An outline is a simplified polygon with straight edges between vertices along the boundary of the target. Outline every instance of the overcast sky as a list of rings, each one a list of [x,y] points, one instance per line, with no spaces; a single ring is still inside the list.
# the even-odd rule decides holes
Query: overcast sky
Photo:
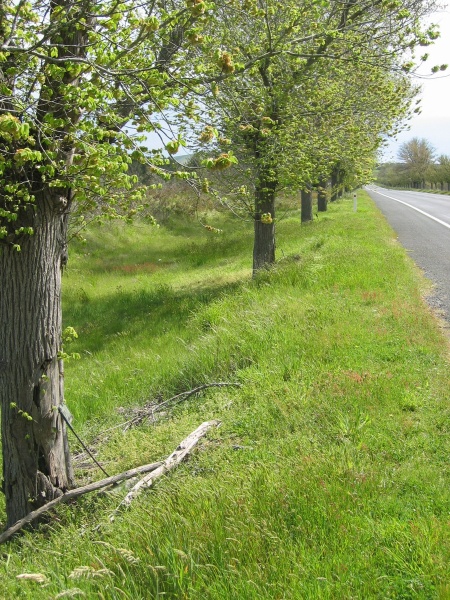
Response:
[[[422,87],[421,102],[422,112],[410,121],[410,129],[399,134],[396,140],[390,140],[387,148],[383,153],[383,160],[396,160],[398,149],[402,142],[407,141],[414,137],[425,138],[432,144],[437,151],[437,155],[444,154],[450,155],[450,4],[446,9],[432,16],[431,22],[440,24],[441,37],[431,46],[423,50],[431,55],[427,62],[420,69],[420,75],[427,75],[426,78],[414,79]],[[448,64],[449,68],[445,71],[429,77],[431,67],[436,64]]]

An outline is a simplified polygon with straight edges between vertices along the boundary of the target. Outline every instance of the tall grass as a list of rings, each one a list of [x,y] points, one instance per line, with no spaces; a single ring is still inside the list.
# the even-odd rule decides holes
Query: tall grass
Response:
[[[49,522],[4,546],[1,566],[0,596],[7,598],[154,598],[230,600],[345,598],[449,598],[449,404],[447,346],[436,321],[421,298],[427,286],[368,197],[361,192],[356,215],[347,201],[331,205],[328,214],[301,228],[293,212],[277,225],[281,259],[275,268],[251,281],[251,227],[221,216],[219,237],[178,220],[159,230],[140,225],[90,231],[87,244],[73,246],[64,289],[65,319],[81,334],[73,349],[83,357],[67,365],[67,399],[76,418],[74,425],[87,439],[124,419],[123,412],[154,397],[166,398],[206,381],[238,381],[242,388],[211,389],[166,413],[160,421],[125,432],[114,428],[98,449],[98,457],[111,473],[165,456],[204,419],[219,418],[223,423],[188,461],[111,522],[108,518],[125,493],[122,489],[82,499],[74,506],[62,507]],[[23,572],[44,574],[45,584],[15,578]],[[80,480],[100,475],[80,470]]]

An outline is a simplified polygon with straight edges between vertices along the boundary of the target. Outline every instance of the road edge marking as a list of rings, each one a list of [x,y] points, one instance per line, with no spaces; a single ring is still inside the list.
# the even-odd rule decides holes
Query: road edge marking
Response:
[[[385,197],[391,199],[404,205],[412,209],[433,220],[449,229],[450,229],[450,224],[443,221],[416,207],[398,199],[383,193],[379,192],[376,190],[368,188],[368,190]]]

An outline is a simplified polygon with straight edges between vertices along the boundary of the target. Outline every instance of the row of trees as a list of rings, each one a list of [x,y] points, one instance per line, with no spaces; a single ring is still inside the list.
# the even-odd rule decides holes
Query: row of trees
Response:
[[[400,145],[398,156],[399,162],[381,164],[377,171],[377,179],[380,184],[390,187],[401,187],[423,189],[427,187],[450,191],[450,157],[446,155],[437,156],[435,150],[428,140],[424,139],[414,138]]]
[[[203,167],[217,173],[231,166],[234,175],[215,192],[231,208],[255,219],[254,271],[275,261],[275,201],[279,189],[323,189],[330,178],[335,186],[356,184],[368,178],[382,136],[395,130],[396,122],[407,114],[415,92],[407,78],[415,62],[405,59],[406,53],[431,43],[438,35],[434,27],[421,28],[421,19],[434,8],[433,0],[285,0],[227,0],[217,5],[204,0],[77,0],[0,0],[0,393],[2,420],[3,481],[8,525],[75,485],[64,419],[63,360],[61,314],[61,270],[67,260],[67,233],[70,220],[94,213],[117,217],[139,203],[145,191],[127,170],[133,159],[147,164],[152,173],[163,179],[179,177],[206,191],[211,183],[195,170],[168,170],[164,151],[146,149],[147,134],[157,134],[171,156],[189,141],[205,152]]]
[[[317,2],[309,3],[285,2],[282,7],[276,2],[246,2],[248,8],[231,13],[225,7],[215,13],[214,30],[222,32],[221,47],[234,49],[236,58],[249,65],[255,55],[263,56],[239,77],[228,78],[205,89],[199,109],[203,115],[205,105],[210,109],[209,120],[200,118],[204,128],[199,139],[209,142],[209,149],[226,151],[222,142],[230,143],[243,168],[236,167],[237,174],[228,180],[227,200],[235,212],[244,211],[252,217],[255,227],[253,266],[255,272],[275,260],[275,229],[276,195],[279,190],[289,188],[300,189],[306,192],[313,186],[324,189],[330,180],[334,189],[345,185],[352,187],[369,178],[382,136],[391,132],[400,118],[406,116],[415,92],[405,72],[410,68],[400,51],[419,43],[426,46],[435,35],[433,28],[418,37],[417,22],[412,28],[412,15],[418,16],[425,8],[417,2],[391,4],[371,2]],[[260,19],[255,20],[248,12],[257,11],[264,6]],[[208,137],[215,128],[220,133]]]

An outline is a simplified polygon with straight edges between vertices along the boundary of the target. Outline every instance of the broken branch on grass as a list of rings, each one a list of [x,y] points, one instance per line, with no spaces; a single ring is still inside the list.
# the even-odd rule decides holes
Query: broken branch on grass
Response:
[[[154,480],[173,468],[187,456],[211,427],[220,425],[220,421],[214,420],[202,424],[181,442],[173,453],[164,461],[141,466],[84,486],[71,490],[49,502],[36,510],[31,512],[0,535],[0,544],[4,543],[25,526],[35,521],[42,515],[52,510],[60,504],[68,502],[80,496],[103,488],[131,478],[137,475],[147,473],[151,476],[145,477],[134,486],[122,503],[128,506],[143,487],[151,487]]]
[[[182,401],[206,389],[213,387],[225,387],[230,386],[237,387],[241,387],[241,384],[236,382],[211,382],[213,383],[204,384],[197,387],[189,391],[178,394],[159,404],[154,412],[159,412],[165,405],[173,403],[177,404]]]
[[[90,484],[71,490],[49,502],[36,510],[31,512],[22,519],[18,521],[12,526],[3,532],[0,536],[0,545],[11,538],[14,534],[22,529],[26,525],[35,521],[42,515],[54,509],[57,505],[68,502],[80,496],[103,488],[131,478],[137,475],[150,472],[155,470],[163,464],[161,461],[138,467]]]
[[[216,420],[212,420],[201,424],[198,428],[183,440],[176,449],[159,467],[139,481],[128,493],[115,512],[119,510],[121,506],[129,506],[135,497],[139,494],[142,489],[151,487],[156,479],[160,477],[180,463],[193,449],[210,428],[219,426],[221,422]],[[114,520],[114,513],[109,519]]]
[[[241,387],[241,384],[237,382],[213,382],[200,385],[188,391],[182,392],[166,400],[162,401],[154,399],[142,406],[134,409],[130,411],[133,416],[131,419],[127,420],[99,433],[93,438],[89,444],[91,455],[96,453],[93,447],[105,442],[108,439],[107,434],[117,429],[121,429],[125,432],[131,428],[139,425],[147,419],[151,419],[155,420],[155,414],[162,411],[162,409],[172,404],[176,405],[201,392],[206,389],[213,387]],[[85,451],[76,454],[73,459],[78,468],[90,468],[89,464],[83,462],[89,454]],[[123,408],[120,412],[125,412]]]
[[[186,400],[190,397],[206,389],[213,387],[241,387],[241,384],[237,382],[210,382],[212,383],[203,384],[188,391],[182,392],[160,403],[159,404],[153,401],[147,404],[143,407],[135,410],[135,416],[123,424],[125,431],[130,428],[138,425],[147,418],[153,417],[156,413],[161,411],[165,407],[169,405],[175,405]]]

